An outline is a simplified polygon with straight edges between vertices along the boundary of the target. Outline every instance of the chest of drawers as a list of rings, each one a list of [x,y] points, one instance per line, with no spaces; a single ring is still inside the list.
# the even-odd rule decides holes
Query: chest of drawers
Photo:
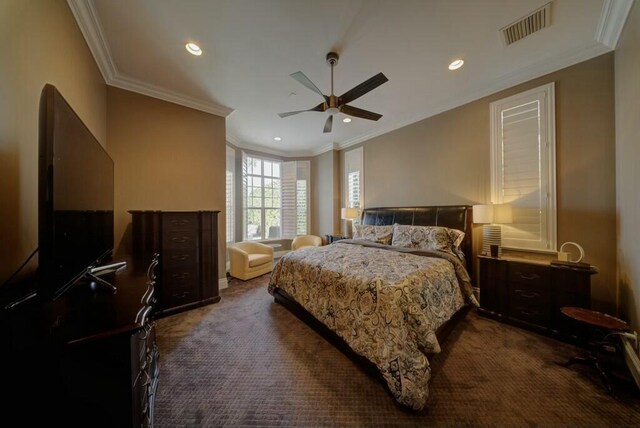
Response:
[[[559,311],[562,306],[573,306],[591,308],[590,279],[595,270],[556,266],[541,262],[479,256],[480,314],[536,331],[567,339],[576,339],[576,325]]]
[[[151,258],[154,253],[160,254],[159,275],[157,280],[158,296],[156,311],[159,315],[166,315],[198,306],[219,301],[218,274],[217,216],[220,211],[130,211],[132,218],[132,242],[133,256],[144,261]]]

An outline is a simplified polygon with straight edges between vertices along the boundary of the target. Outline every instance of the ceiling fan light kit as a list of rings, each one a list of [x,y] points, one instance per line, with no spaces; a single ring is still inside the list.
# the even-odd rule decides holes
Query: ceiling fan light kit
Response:
[[[290,76],[309,89],[323,97],[324,101],[311,109],[281,113],[278,114],[282,118],[309,111],[326,112],[329,116],[326,120],[323,131],[325,133],[330,133],[332,129],[333,117],[335,114],[342,113],[351,116],[376,121],[380,119],[383,115],[355,107],[346,104],[362,96],[388,81],[387,77],[383,73],[379,73],[348,91],[339,97],[334,95],[334,88],[333,69],[339,59],[339,55],[334,52],[329,52],[326,56],[326,60],[331,68],[331,92],[329,96],[323,94],[313,82],[301,71],[293,73]]]

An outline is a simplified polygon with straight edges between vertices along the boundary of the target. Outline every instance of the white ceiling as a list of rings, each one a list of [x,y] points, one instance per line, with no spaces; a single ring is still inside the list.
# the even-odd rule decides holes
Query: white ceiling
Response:
[[[633,0],[552,0],[552,25],[508,47],[504,45],[498,30],[548,2],[544,0],[153,0],[67,0],[108,84],[226,116],[227,140],[241,147],[294,156],[316,154],[333,147],[346,147],[524,81],[613,50]],[[333,50],[341,55],[335,70],[335,92],[338,96],[381,71],[390,81],[349,104],[384,115],[378,122],[355,118],[348,125],[335,117],[332,134],[322,134],[326,113],[308,112],[281,119],[276,113],[310,108],[321,102],[321,98],[288,75],[302,70],[327,96],[330,92],[330,68],[325,61],[326,53]],[[189,40],[198,43],[205,53],[199,57],[191,56],[183,47]],[[464,67],[452,73],[446,66],[458,56],[466,61]],[[280,135],[282,142],[272,140]]]

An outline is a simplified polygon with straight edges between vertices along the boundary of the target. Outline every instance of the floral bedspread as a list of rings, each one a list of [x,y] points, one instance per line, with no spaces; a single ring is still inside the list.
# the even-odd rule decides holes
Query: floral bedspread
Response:
[[[459,260],[446,253],[408,250],[360,241],[341,241],[334,244],[289,252],[278,261],[271,276],[269,294],[276,288],[282,289],[309,312],[348,343],[353,350],[376,364],[396,399],[401,403],[415,409],[422,409],[426,404],[430,371],[427,354],[441,352],[435,331],[466,303],[477,305],[470,286],[468,274]]]

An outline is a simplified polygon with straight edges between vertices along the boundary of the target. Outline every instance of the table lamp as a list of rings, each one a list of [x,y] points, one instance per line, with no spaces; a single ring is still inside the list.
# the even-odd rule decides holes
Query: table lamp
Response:
[[[513,219],[512,212],[512,206],[509,204],[488,204],[484,205],[473,205],[473,222],[479,224],[483,224],[483,240],[482,253],[494,257],[500,257],[502,254],[502,233],[501,224],[512,223]],[[497,251],[491,251],[492,245]]]
[[[358,216],[358,210],[355,208],[345,207],[347,208],[341,208],[341,218],[347,220],[348,220],[347,225],[351,224],[351,228],[347,227],[348,231],[347,235],[348,234],[351,238],[352,234],[352,227],[353,219],[357,218]]]

